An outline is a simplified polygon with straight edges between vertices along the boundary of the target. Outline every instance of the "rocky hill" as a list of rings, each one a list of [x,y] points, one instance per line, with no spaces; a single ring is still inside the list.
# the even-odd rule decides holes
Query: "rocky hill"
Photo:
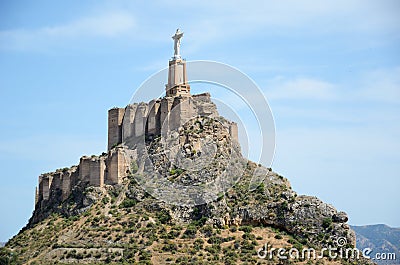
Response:
[[[347,223],[347,215],[315,197],[297,195],[292,189],[288,180],[271,170],[243,158],[238,140],[238,125],[220,116],[208,92],[191,96],[185,61],[180,54],[180,39],[184,34],[178,29],[173,37],[174,43],[174,56],[169,60],[168,78],[165,97],[154,99],[147,103],[134,103],[122,108],[113,108],[108,111],[108,144],[107,153],[81,157],[79,165],[40,175],[35,200],[35,210],[27,225],[0,250],[0,264],[222,264],[372,264],[368,260],[343,253],[348,250],[354,250],[356,236]]]
[[[373,251],[369,256],[374,257],[378,253],[383,253],[386,255],[393,253],[396,255],[396,259],[392,260],[374,260],[379,264],[400,264],[400,228],[392,228],[386,225],[382,224],[376,224],[378,225],[355,226],[350,227],[355,231],[356,235],[357,248],[362,249],[369,248]]]
[[[1,261],[16,264],[188,264],[349,264],[371,264],[365,259],[331,259],[327,257],[311,260],[299,258],[284,260],[278,259],[276,250],[270,259],[257,257],[257,250],[266,246],[289,249],[294,247],[300,251],[309,248],[319,249],[337,244],[337,239],[344,239],[343,247],[355,246],[355,237],[347,222],[347,215],[315,197],[298,195],[291,189],[289,181],[270,169],[246,160],[242,157],[238,143],[232,139],[221,118],[210,118],[198,117],[187,122],[176,131],[169,131],[165,136],[147,140],[143,147],[139,142],[123,143],[114,147],[125,153],[136,152],[136,159],[131,161],[127,176],[118,184],[93,187],[82,181],[76,183],[67,199],[63,200],[53,192],[44,207],[37,207],[27,226],[11,239],[1,251]],[[186,187],[188,196],[175,198],[163,186],[166,182],[172,183],[170,187]],[[262,175],[259,185],[250,189],[255,171]],[[190,194],[192,187],[202,187],[205,196]],[[216,158],[207,163],[202,160],[200,153]],[[214,193],[227,184],[234,185],[221,193]],[[172,164],[168,156],[172,153],[179,159]],[[209,182],[217,183],[218,188],[206,186]],[[169,196],[170,204],[162,200],[164,195]],[[209,145],[203,139],[211,141],[216,145]],[[167,144],[169,152],[164,151]],[[221,177],[225,173],[227,180]],[[146,169],[150,165],[153,170]],[[234,172],[241,172],[240,176]]]

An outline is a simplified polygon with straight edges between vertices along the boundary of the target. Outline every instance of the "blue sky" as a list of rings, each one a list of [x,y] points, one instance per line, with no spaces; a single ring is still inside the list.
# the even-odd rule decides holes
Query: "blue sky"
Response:
[[[269,101],[276,122],[276,153],[273,169],[288,178],[297,193],[316,196],[349,214],[351,224],[358,225],[380,223],[400,227],[399,185],[400,159],[399,150],[400,114],[400,3],[396,1],[292,1],[209,1],[155,1],[151,3],[138,1],[0,1],[0,115],[1,119],[0,142],[1,183],[0,190],[0,241],[5,241],[26,224],[34,206],[34,188],[41,173],[78,163],[81,155],[98,154],[106,149],[107,111],[110,107],[127,105],[133,93],[147,77],[166,66],[172,54],[172,35],[178,26],[185,32],[181,48],[182,53],[187,60],[210,60],[222,62],[240,69],[256,82]]]

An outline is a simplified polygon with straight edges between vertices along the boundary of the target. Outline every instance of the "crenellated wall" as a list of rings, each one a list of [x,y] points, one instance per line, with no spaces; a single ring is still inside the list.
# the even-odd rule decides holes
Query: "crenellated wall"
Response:
[[[164,132],[177,129],[191,119],[198,116],[206,116],[214,118],[219,117],[215,104],[211,101],[210,93],[198,94],[200,95],[187,96],[165,97],[161,99],[152,100],[148,103],[131,104],[123,108],[114,108],[109,110],[108,115],[108,153],[100,156],[84,156],[80,158],[79,165],[70,168],[60,169],[54,172],[43,174],[39,176],[39,183],[35,195],[35,203],[48,200],[52,196],[62,196],[61,200],[66,200],[70,195],[73,188],[77,185],[100,187],[118,184],[128,175],[131,161],[137,159],[137,153],[134,152],[127,154],[125,149],[118,145],[130,139],[135,139],[144,136],[146,140],[150,140]],[[232,139],[238,142],[238,128],[236,123],[221,119],[222,122],[229,132]]]
[[[131,138],[137,138],[145,136],[146,139],[151,140],[156,136],[171,130],[175,130],[192,118],[196,116],[206,116],[214,118],[220,117],[215,105],[212,101],[209,93],[197,94],[199,95],[187,96],[165,97],[160,99],[152,100],[148,103],[130,104],[124,109],[118,108],[114,108],[109,111],[108,125],[109,131],[108,139],[110,151],[115,144],[120,144]],[[233,122],[227,122],[225,125],[229,130],[231,137],[237,141],[237,125]],[[120,122],[122,126],[117,126],[115,122],[122,116],[124,117]],[[115,136],[120,134],[123,136],[119,138]],[[120,112],[124,110],[123,114]],[[115,143],[112,145],[109,143]]]
[[[39,184],[37,189],[36,200],[35,204],[41,200],[48,200],[52,192],[57,190],[61,190],[62,198],[60,199],[64,200],[67,199],[71,192],[72,186],[76,184],[79,178],[79,172],[77,166],[72,166],[74,167],[64,169],[60,169],[54,172],[43,174],[39,176]]]
[[[53,192],[57,190],[61,190],[62,200],[66,199],[70,196],[72,188],[78,184],[86,186],[101,187],[105,184],[114,185],[122,182],[123,178],[127,176],[127,170],[129,170],[129,159],[118,147],[109,151],[109,153],[101,156],[85,156],[81,157],[79,165],[70,168],[60,169],[54,172],[46,173],[39,176],[39,183],[36,194],[35,203],[42,200],[48,200]]]

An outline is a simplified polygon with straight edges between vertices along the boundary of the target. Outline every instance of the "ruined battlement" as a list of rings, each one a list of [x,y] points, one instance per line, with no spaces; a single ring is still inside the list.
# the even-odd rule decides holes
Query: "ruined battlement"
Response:
[[[219,117],[217,109],[215,105],[212,101],[209,92],[200,94],[187,97],[187,96],[166,97],[159,99],[154,99],[147,103],[142,102],[138,103],[130,104],[124,108],[114,108],[109,110],[108,125],[108,151],[114,147],[133,138],[145,137],[146,140],[151,140],[165,132],[175,130],[191,119],[200,116],[205,116],[215,118]],[[238,141],[237,128],[237,123],[227,121],[224,124],[229,131],[233,140]]]
[[[220,117],[215,104],[211,101],[211,97],[209,93],[201,93],[203,94],[194,95],[187,97],[178,96],[174,97],[166,97],[152,100],[147,103],[142,102],[127,105],[125,108],[113,108],[108,111],[108,152],[98,156],[81,156],[79,164],[69,168],[59,169],[54,172],[46,173],[39,176],[35,199],[35,203],[48,201],[52,194],[57,194],[61,200],[65,200],[70,196],[72,188],[78,185],[100,187],[107,185],[111,185],[120,184],[129,173],[131,161],[136,159],[135,155],[125,153],[125,149],[121,145],[129,141],[150,141],[163,133],[169,132],[178,129],[187,122],[199,116],[216,118]],[[236,123],[223,119],[219,119],[229,133],[233,141],[238,141],[238,128]]]
[[[54,172],[45,173],[40,175],[38,179],[38,188],[36,188],[35,204],[47,201],[51,195],[60,196],[61,201],[66,200],[70,195],[72,190],[76,185],[98,187],[102,187],[105,185],[114,185],[122,182],[129,172],[130,159],[126,156],[121,148],[114,148],[107,153],[99,156],[84,156],[80,158],[79,164],[69,168],[59,169]]]

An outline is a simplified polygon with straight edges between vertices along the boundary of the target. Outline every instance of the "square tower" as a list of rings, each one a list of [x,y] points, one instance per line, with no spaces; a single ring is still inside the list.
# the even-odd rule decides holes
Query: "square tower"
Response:
[[[180,41],[183,36],[183,32],[177,29],[175,35],[171,37],[174,41],[174,55],[170,61],[169,61],[168,82],[166,86],[166,97],[185,96],[190,96],[190,86],[187,82],[186,61],[181,58],[180,51]]]
[[[168,97],[183,96],[190,96],[190,86],[187,82],[186,61],[180,58],[175,58],[169,61],[168,81],[168,83],[166,86],[166,96]]]
[[[109,150],[116,145],[121,143],[122,141],[122,123],[125,111],[125,109],[123,108],[113,108],[108,111],[108,150]]]

